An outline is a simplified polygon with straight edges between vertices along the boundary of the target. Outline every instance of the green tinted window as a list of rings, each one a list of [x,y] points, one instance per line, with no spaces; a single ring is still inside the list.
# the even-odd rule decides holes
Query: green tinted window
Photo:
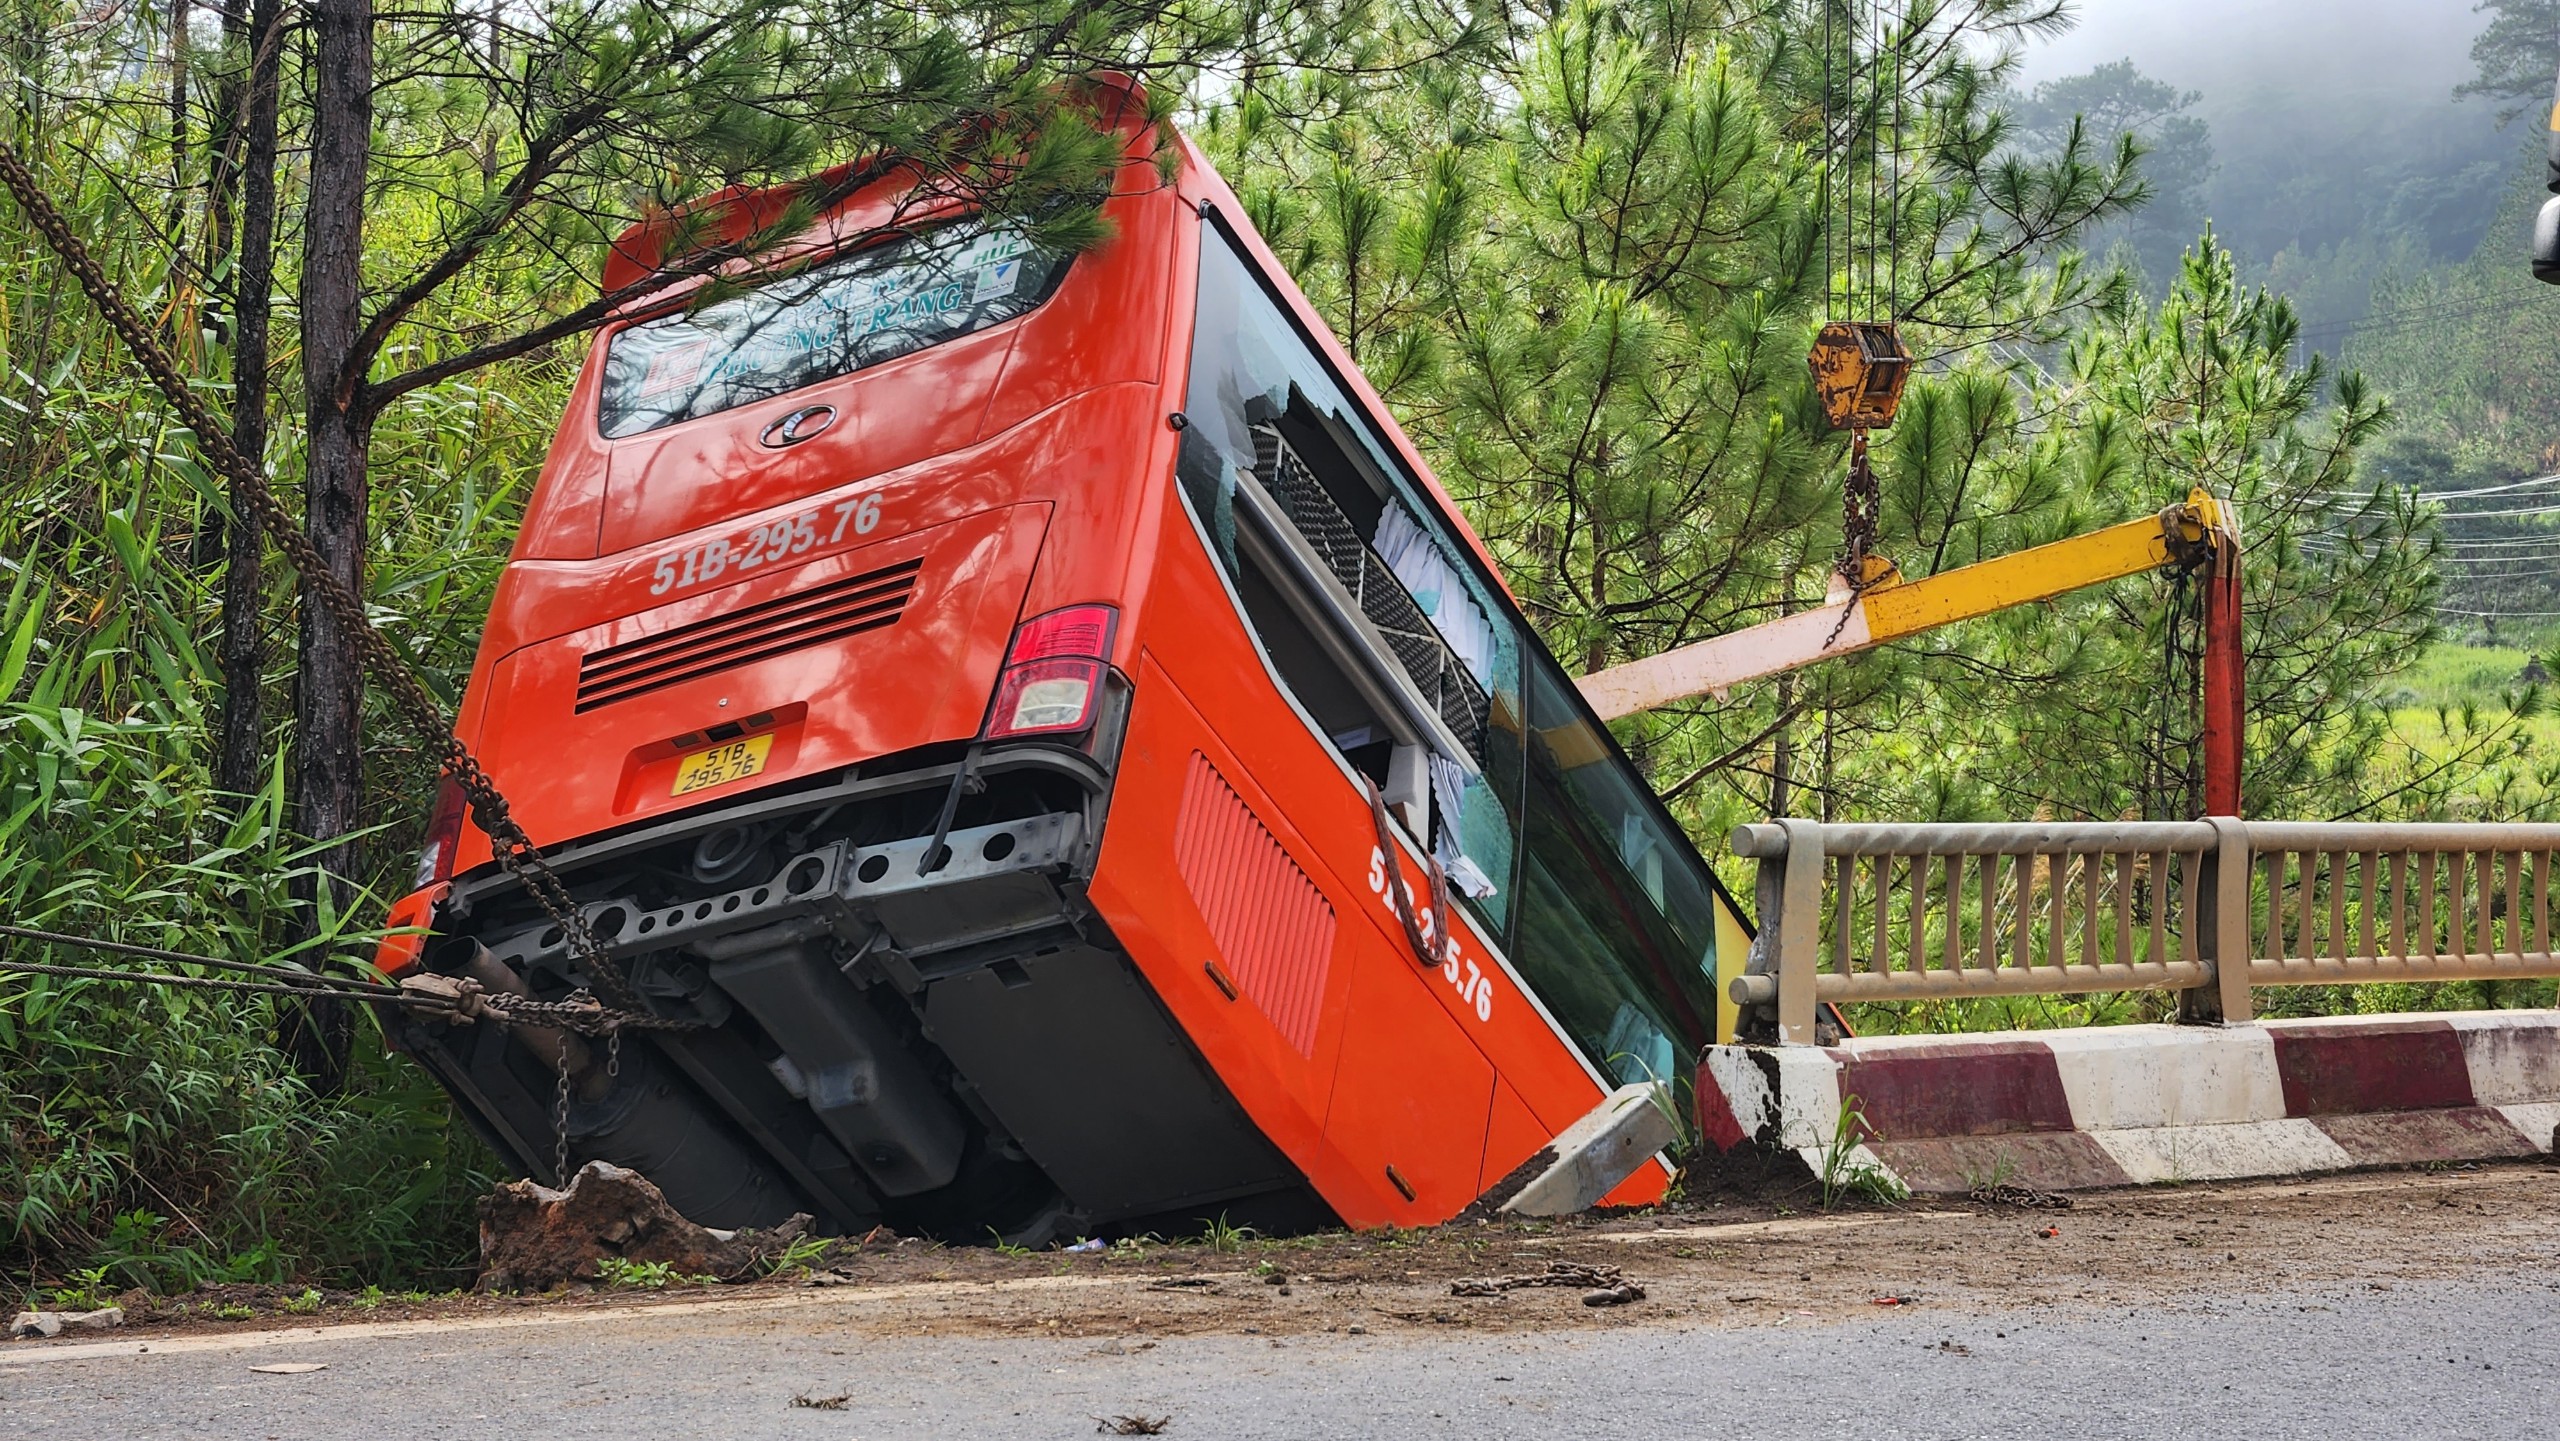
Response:
[[[1511,957],[1564,1027],[1596,1063],[1622,1083],[1676,1076],[1712,1038],[1717,899],[1691,844],[1668,830],[1657,806],[1557,670],[1541,656],[1529,663],[1523,858]]]

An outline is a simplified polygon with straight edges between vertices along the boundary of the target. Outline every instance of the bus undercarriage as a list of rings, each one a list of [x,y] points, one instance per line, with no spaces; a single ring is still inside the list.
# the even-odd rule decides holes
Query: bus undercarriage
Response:
[[[564,1136],[569,1171],[595,1158],[641,1170],[688,1216],[714,1227],[768,1225],[805,1210],[828,1232],[886,1223],[905,1232],[1036,1245],[1056,1235],[1151,1229],[1223,1213],[1269,1227],[1322,1224],[1330,1213],[1258,1131],[1169,1016],[1085,897],[1111,787],[1109,769],[1078,749],[1037,744],[888,758],[839,777],[560,850],[555,858],[596,937],[669,1027],[593,1042],[548,1029],[390,1020],[403,1046],[445,1080],[489,1143],[529,1174],[559,1179],[554,1137]],[[427,964],[496,990],[556,1001],[586,984],[559,929],[502,873],[455,886]]]

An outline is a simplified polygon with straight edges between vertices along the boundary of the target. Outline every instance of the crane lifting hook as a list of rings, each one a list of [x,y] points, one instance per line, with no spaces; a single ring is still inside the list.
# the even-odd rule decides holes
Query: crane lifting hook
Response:
[[[1820,328],[1808,358],[1817,396],[1828,425],[1851,433],[1850,468],[1844,491],[1843,550],[1835,590],[1856,594],[1899,578],[1891,561],[1873,555],[1880,509],[1880,490],[1868,458],[1869,431],[1890,427],[1912,366],[1912,355],[1891,321],[1832,321]]]

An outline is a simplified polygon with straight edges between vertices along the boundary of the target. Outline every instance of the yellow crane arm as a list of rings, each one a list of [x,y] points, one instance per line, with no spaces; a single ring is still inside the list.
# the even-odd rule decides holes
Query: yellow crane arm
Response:
[[[1922,633],[1933,628],[2163,567],[2193,555],[2213,535],[2232,535],[2228,509],[2200,490],[2154,517],[2130,522],[1909,582],[1890,571],[1855,594],[1838,585],[1829,604],[1581,677],[1576,684],[1602,721],[1612,720],[1706,693],[1721,699],[1731,687]]]

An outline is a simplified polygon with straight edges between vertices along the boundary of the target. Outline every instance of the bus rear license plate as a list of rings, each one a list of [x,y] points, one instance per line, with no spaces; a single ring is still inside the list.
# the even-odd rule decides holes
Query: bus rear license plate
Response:
[[[743,738],[684,756],[677,769],[670,795],[680,796],[755,776],[764,770],[774,736],[767,734]]]

